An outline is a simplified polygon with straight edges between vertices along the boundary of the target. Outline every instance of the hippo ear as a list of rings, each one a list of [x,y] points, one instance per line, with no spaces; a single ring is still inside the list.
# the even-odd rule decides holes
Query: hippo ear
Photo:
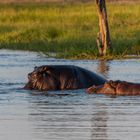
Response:
[[[117,81],[111,81],[110,84],[111,87],[115,89],[116,89],[116,85],[117,86],[119,82]]]
[[[54,68],[52,67],[47,67],[49,66],[45,67],[44,68],[44,72],[49,73],[47,74],[52,74],[54,72]]]
[[[50,69],[48,67],[44,67],[43,71],[48,71]]]
[[[35,65],[34,70],[37,70],[38,67],[36,66]]]
[[[107,82],[108,84],[112,85],[114,82],[115,81],[111,80]]]
[[[113,80],[110,80],[109,83],[113,83]]]
[[[46,71],[47,71],[47,67],[43,66],[41,66],[40,68],[39,66],[38,72],[42,73]]]
[[[51,67],[46,66],[42,66],[38,68],[38,72],[41,73],[52,74],[53,68]]]

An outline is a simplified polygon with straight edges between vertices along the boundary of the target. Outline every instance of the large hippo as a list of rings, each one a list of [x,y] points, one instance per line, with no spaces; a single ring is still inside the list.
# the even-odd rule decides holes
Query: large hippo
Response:
[[[106,82],[105,84],[101,85],[98,86],[94,85],[88,88],[87,91],[89,93],[98,93],[105,94],[120,95],[140,95],[140,84],[136,83],[126,82],[127,81],[122,81],[116,80],[118,81],[111,81],[113,80]]]
[[[104,84],[107,80],[96,74],[90,71],[80,67],[71,65],[42,65],[44,66],[36,67],[35,67],[34,71],[28,74],[28,82],[25,86],[24,88],[26,89],[45,90],[57,90],[72,89],[76,89],[87,88],[93,85],[100,85]]]

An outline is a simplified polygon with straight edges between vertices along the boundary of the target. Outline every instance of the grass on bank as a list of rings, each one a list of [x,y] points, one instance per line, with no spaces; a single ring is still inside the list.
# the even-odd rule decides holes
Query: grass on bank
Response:
[[[50,4],[38,3],[36,4],[0,4],[0,48],[9,49],[28,50],[35,51],[39,51],[44,53],[53,52],[58,54],[56,55],[60,57],[71,58],[88,58],[90,59],[98,57],[98,51],[96,45],[96,37],[98,30],[98,16],[97,16],[95,3],[63,4]],[[110,56],[121,56],[129,54],[134,54],[139,55],[140,53],[140,5],[136,3],[129,4],[125,3],[108,3],[107,5],[108,17],[111,35],[113,50],[112,54],[107,55]]]

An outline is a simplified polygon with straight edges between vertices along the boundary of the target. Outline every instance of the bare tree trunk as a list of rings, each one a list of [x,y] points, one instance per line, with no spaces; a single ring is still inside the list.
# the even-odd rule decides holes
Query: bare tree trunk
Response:
[[[111,43],[109,30],[107,18],[107,14],[105,0],[96,0],[97,9],[99,18],[99,31],[97,35],[97,39],[96,42],[97,40],[97,45],[99,52],[100,55],[102,56],[106,55],[107,49],[111,49]]]

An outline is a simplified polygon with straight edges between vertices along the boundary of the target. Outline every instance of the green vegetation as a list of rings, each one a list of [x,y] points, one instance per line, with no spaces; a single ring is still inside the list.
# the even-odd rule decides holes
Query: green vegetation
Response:
[[[56,55],[60,57],[71,58],[96,58],[98,54],[98,51],[96,47],[96,37],[98,30],[98,16],[96,11],[96,7],[94,3],[62,4],[50,4],[39,3],[35,4],[0,4],[0,48],[25,50],[38,51],[48,54],[50,52],[58,53]],[[135,54],[139,55],[140,53],[140,4],[134,3],[109,3],[107,5],[108,17],[110,28],[113,50],[112,54],[108,54],[108,56],[123,56],[129,54]]]

